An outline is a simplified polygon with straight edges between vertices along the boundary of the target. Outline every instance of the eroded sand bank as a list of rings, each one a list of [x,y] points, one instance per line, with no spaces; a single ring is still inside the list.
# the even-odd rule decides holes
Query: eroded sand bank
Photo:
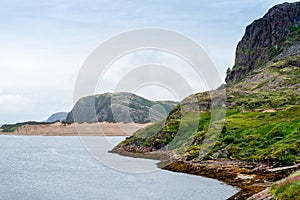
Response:
[[[148,126],[149,124],[124,123],[109,123],[105,122],[91,123],[83,123],[63,124],[58,122],[51,124],[28,125],[23,125],[17,129],[13,132],[0,132],[0,134],[13,135],[31,135],[54,136],[74,136],[78,135],[105,136],[127,136],[131,135],[136,131],[141,128]]]

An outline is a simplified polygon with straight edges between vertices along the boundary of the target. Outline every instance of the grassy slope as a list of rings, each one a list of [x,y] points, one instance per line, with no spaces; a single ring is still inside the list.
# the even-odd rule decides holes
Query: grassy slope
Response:
[[[228,156],[232,158],[243,160],[266,161],[264,160],[277,161],[287,164],[292,164],[295,162],[300,162],[300,128],[300,106],[293,106],[284,110],[271,113],[263,113],[256,111],[251,111],[239,112],[238,110],[232,109],[228,110],[225,125],[222,133],[216,145],[213,149],[210,155],[215,152],[224,148],[226,148],[229,152]],[[188,153],[193,153],[193,156],[197,156],[197,152],[193,152],[194,149],[199,149],[199,144],[190,146],[187,150]]]
[[[226,86],[227,96],[227,107],[225,124],[215,146],[206,158],[208,159],[221,150],[226,150],[228,153],[224,156],[229,159],[236,159],[254,161],[267,161],[280,164],[287,165],[300,162],[300,107],[299,82],[300,78],[299,57],[295,57],[280,61],[272,64],[259,71],[255,71],[243,80],[231,86]],[[166,147],[174,153],[191,159],[196,158],[199,154],[203,140],[210,124],[210,111],[205,109],[200,112],[191,109],[183,115],[181,112],[181,106],[176,106],[168,117],[165,123],[160,122],[137,132],[134,136],[122,142],[119,146],[126,145],[134,145],[144,147],[149,147],[153,151]],[[200,93],[192,96],[198,98],[200,103],[208,102],[209,95],[205,93]],[[199,124],[197,122],[200,115]]]
[[[13,132],[19,128],[24,125],[38,125],[51,124],[56,122],[42,122],[28,121],[30,122],[25,122],[13,124],[6,124],[2,125],[1,129],[2,129],[3,132]]]
[[[300,198],[300,171],[297,172],[291,175],[287,178],[276,183],[272,185],[271,189],[271,193],[273,194],[275,198],[273,199],[288,199],[299,200]]]

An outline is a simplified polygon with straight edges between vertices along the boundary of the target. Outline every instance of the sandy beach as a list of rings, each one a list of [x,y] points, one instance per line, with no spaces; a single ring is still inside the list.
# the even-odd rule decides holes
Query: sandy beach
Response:
[[[109,123],[105,122],[91,123],[81,123],[63,124],[58,122],[51,124],[28,125],[23,125],[17,129],[13,132],[0,132],[0,134],[5,135],[26,135],[49,136],[79,136],[77,135],[84,136],[129,136],[139,129],[148,126],[149,124],[124,123]]]

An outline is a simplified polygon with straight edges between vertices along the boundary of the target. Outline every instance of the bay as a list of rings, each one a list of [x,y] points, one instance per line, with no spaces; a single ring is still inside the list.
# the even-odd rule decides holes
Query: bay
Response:
[[[221,200],[226,199],[236,193],[237,189],[215,180],[197,176],[171,172],[159,169],[155,165],[157,161],[152,160],[129,158],[106,152],[113,146],[125,138],[123,137],[89,137],[83,138],[74,136],[10,136],[0,135],[0,199],[3,200],[37,200],[41,199],[45,200],[52,199],[75,200],[79,199],[92,200],[116,200],[120,199],[124,200],[147,199],[155,200],[158,199],[186,199]],[[85,141],[94,141],[93,145],[99,145],[99,151],[97,155],[89,150],[89,144]],[[139,166],[147,166],[143,172]]]

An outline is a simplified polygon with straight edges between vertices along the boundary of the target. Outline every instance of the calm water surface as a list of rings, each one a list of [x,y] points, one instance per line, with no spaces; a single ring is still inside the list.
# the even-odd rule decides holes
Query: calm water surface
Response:
[[[116,166],[126,166],[134,169],[134,166],[146,164],[149,168],[147,173],[132,173],[116,169],[95,159],[86,149],[83,145],[79,137],[7,136],[0,136],[0,200],[53,200],[57,199],[68,200],[77,200],[81,199],[88,200],[140,200],[185,199],[222,200],[227,198],[236,193],[236,189],[212,179],[165,171],[156,168],[155,161],[122,157],[114,154],[106,153],[109,147],[105,145],[107,138],[103,137],[94,137],[94,139],[101,148],[103,160],[113,161]],[[116,144],[124,138],[122,137],[110,137],[110,142]]]

